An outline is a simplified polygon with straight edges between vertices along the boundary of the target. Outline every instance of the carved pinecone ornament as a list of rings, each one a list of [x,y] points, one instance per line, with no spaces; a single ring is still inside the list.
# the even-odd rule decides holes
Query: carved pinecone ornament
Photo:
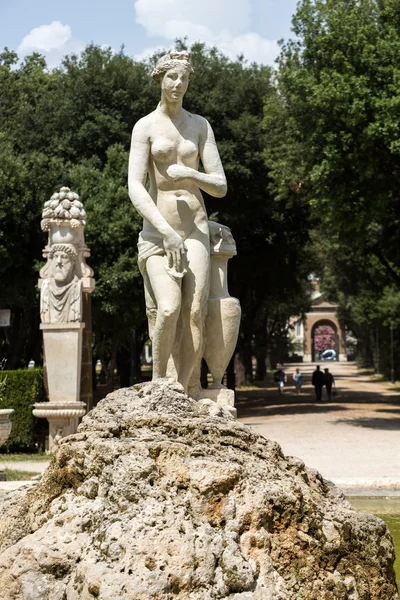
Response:
[[[69,225],[73,228],[77,228],[81,223],[84,227],[86,224],[86,213],[77,193],[73,192],[67,187],[61,187],[60,192],[55,193],[51,196],[50,200],[45,202],[42,216],[41,227],[43,231],[48,231],[50,227],[50,222],[55,220],[59,222],[64,221],[69,221]]]

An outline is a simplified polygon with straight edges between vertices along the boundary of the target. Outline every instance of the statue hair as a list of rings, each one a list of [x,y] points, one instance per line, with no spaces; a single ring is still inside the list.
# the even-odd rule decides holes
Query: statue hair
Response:
[[[69,257],[75,261],[77,258],[77,252],[75,248],[72,244],[53,244],[50,249],[49,254],[50,258],[54,258],[53,257],[56,252],[63,252],[69,256]]]
[[[182,65],[189,73],[189,77],[191,77],[194,71],[189,59],[189,53],[186,51],[172,51],[160,57],[152,73],[152,77],[154,81],[159,82],[161,81],[167,71],[174,67],[178,65]]]

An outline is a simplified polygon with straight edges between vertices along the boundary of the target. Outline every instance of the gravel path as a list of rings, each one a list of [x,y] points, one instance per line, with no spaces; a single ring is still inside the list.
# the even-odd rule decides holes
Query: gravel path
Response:
[[[264,388],[240,390],[237,395],[238,420],[247,424],[263,435],[278,442],[285,454],[298,456],[310,467],[318,469],[324,477],[333,481],[349,495],[400,495],[400,386],[375,381],[372,377],[359,372],[353,363],[321,363],[321,367],[328,366],[335,377],[338,394],[329,404],[325,394],[322,403],[316,403],[310,377],[315,365],[291,365],[285,368],[289,380],[282,397],[273,383]],[[0,467],[25,471],[43,473],[50,461],[32,462],[8,462],[3,454],[0,458]],[[296,366],[301,368],[304,384],[301,396],[296,396],[292,382],[292,376]],[[0,497],[3,486],[0,481]],[[15,486],[23,484],[15,481]]]
[[[38,473],[43,473],[47,467],[50,461],[7,461],[6,456],[4,455],[0,455],[0,470],[8,469],[29,472],[33,474]],[[29,480],[27,481],[0,481],[0,501],[9,492],[13,492],[25,486],[35,485],[36,481]]]
[[[6,455],[0,455],[0,469],[7,469],[37,473],[43,473],[49,464],[51,460],[45,461],[7,461]]]
[[[316,403],[311,382],[311,375],[315,365],[299,365],[305,384],[301,396],[296,397],[291,377],[296,365],[287,366],[288,384],[281,397],[273,384],[266,388],[238,392],[238,412],[240,421],[249,425],[263,435],[278,442],[285,454],[298,456],[310,467],[318,469],[324,477],[335,482],[349,494],[400,495],[400,389],[395,385],[377,382],[370,376],[360,373],[353,363],[322,363],[321,367],[328,366],[335,377],[338,394],[328,403],[324,389],[323,403]]]

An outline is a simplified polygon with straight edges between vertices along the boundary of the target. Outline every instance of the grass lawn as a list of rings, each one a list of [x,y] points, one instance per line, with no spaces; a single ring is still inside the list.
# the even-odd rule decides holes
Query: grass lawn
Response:
[[[13,453],[8,454],[4,453],[5,454],[0,454],[0,465],[2,461],[3,462],[39,462],[48,461],[52,459],[53,454],[38,453],[32,454],[27,454],[19,453],[11,454]]]
[[[40,473],[24,471],[19,470],[5,469],[6,476],[6,480],[9,481],[27,481],[32,479],[36,476],[41,474]]]

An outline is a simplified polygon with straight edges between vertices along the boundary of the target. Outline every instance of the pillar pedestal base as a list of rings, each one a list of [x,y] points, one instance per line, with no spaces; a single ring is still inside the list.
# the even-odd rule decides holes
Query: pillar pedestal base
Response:
[[[40,418],[46,418],[49,423],[49,446],[48,451],[53,452],[62,438],[76,432],[80,418],[86,414],[86,405],[82,402],[58,403],[43,402],[34,404],[33,416]]]

